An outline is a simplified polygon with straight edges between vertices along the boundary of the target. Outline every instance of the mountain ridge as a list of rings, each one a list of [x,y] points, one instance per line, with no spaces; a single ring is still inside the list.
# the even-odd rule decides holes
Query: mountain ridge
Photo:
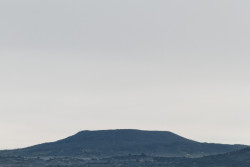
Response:
[[[167,131],[151,131],[132,129],[115,129],[111,130],[103,130],[91,131],[87,130],[78,132],[76,134],[60,140],[53,142],[44,143],[24,148],[12,150],[6,150],[0,151],[0,155],[31,156],[71,156],[94,157],[105,157],[117,155],[138,154],[144,153],[150,155],[156,156],[175,157],[199,157],[207,155],[219,154],[234,151],[245,147],[247,146],[241,145],[233,145],[209,143],[202,143],[192,140],[183,137],[171,132]]]

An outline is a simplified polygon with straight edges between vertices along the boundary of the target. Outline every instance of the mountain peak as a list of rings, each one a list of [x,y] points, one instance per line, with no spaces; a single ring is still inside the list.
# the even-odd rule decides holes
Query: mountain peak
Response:
[[[149,131],[133,129],[115,129],[111,130],[99,130],[91,131],[87,130],[81,131],[74,135],[64,139],[55,142],[42,144],[22,149],[16,150],[7,151],[1,152],[8,155],[35,156],[71,156],[94,157],[101,157],[118,155],[137,154],[145,153],[145,154],[157,156],[190,156],[194,157],[228,152],[237,150],[244,147],[243,146],[235,145],[212,144],[206,143],[201,143],[191,140],[185,138],[171,132],[167,131]]]

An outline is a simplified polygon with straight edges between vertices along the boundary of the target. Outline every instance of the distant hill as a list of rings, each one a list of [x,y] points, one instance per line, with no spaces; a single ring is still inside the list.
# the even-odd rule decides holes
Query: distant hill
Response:
[[[165,156],[172,157],[176,156],[179,157],[183,156],[188,157],[201,157],[199,156],[218,154],[234,151],[246,147],[242,145],[232,145],[218,144],[202,143],[187,139],[177,135],[171,132],[165,131],[152,131],[132,130],[128,129],[126,130],[110,130],[88,131],[83,131],[76,134],[67,138],[54,142],[37,145],[21,149],[0,151],[0,156],[70,156],[93,157],[105,157],[121,155],[135,154],[139,155],[143,153],[148,155],[155,156]]]
[[[194,160],[194,162],[198,165],[196,166],[211,167],[221,167],[225,166],[240,167],[250,167],[250,149],[249,147],[238,151],[231,152],[219,155],[208,156],[197,159]]]

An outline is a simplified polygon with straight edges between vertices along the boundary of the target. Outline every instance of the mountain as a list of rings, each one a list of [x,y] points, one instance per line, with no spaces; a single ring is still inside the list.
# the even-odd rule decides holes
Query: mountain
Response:
[[[54,142],[37,145],[21,149],[0,151],[0,156],[23,156],[27,157],[38,156],[70,156],[93,157],[107,157],[121,155],[136,154],[138,155],[142,153],[149,155],[156,156],[164,156],[171,157],[175,156],[180,157],[182,156],[187,157],[201,157],[199,156],[218,154],[234,151],[246,147],[242,145],[231,145],[207,143],[202,143],[187,139],[177,135],[171,132],[165,131],[146,131],[138,130],[124,129],[122,130],[110,130],[88,131],[82,131],[74,135],[64,139]]]

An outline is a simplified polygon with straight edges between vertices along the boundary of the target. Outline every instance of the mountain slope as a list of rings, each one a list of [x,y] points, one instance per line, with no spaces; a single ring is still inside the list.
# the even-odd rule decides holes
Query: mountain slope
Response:
[[[101,167],[99,166],[106,167],[114,166],[127,167],[127,166],[134,167],[140,167],[138,166],[150,167],[154,166],[155,167],[206,167],[250,167],[250,148],[246,148],[241,150],[223,154],[210,156],[206,156],[201,158],[188,158],[174,157],[170,158],[164,157],[156,157],[144,155],[133,155],[108,158],[93,162],[90,162],[85,165],[82,165],[82,167]]]
[[[214,166],[219,167],[224,166],[228,166],[241,167],[246,166],[250,167],[250,148],[246,148],[241,150],[227,153],[219,155],[208,156],[196,159],[195,161],[197,165],[198,166],[209,167]],[[205,165],[206,164],[208,165]]]
[[[96,157],[101,157],[118,155],[137,154],[145,153],[145,154],[157,156],[188,156],[192,157],[199,156],[216,154],[228,152],[237,150],[246,146],[238,145],[229,145],[217,144],[201,143],[187,139],[170,132],[164,131],[151,131],[131,130],[111,130],[89,131],[83,131],[76,134],[65,139],[50,143],[46,143],[22,149],[13,150],[5,151],[1,151],[0,155],[28,156],[73,156]]]

